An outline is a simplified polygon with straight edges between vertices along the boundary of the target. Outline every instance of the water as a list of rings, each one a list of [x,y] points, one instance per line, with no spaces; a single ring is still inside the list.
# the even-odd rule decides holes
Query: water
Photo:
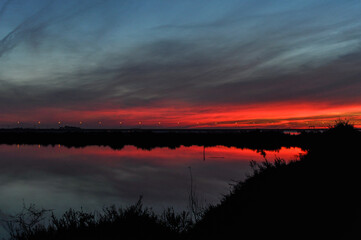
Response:
[[[121,206],[135,203],[142,194],[145,206],[151,206],[156,212],[172,205],[177,210],[186,210],[190,185],[190,168],[192,172],[196,194],[205,204],[213,204],[219,202],[223,194],[228,193],[230,188],[230,183],[244,179],[246,173],[250,173],[249,160],[261,161],[264,159],[260,152],[248,149],[242,149],[221,146],[204,148],[199,146],[181,147],[176,149],[162,148],[156,148],[152,150],[144,150],[131,146],[126,146],[120,150],[114,150],[108,147],[93,146],[82,148],[68,148],[61,146],[47,147],[35,145],[0,145],[0,208],[3,213],[17,213],[22,207],[23,202],[28,203],[34,203],[39,207],[54,209],[56,213],[61,213],[70,208],[80,209],[80,206],[87,211],[99,210],[104,206],[115,204]],[[283,148],[277,152],[273,151],[265,151],[267,159],[273,159],[277,156],[289,160],[296,159],[297,154],[304,153],[300,148]]]

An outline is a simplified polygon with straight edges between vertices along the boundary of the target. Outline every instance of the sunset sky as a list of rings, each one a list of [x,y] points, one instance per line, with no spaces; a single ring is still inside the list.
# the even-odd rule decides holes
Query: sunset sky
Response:
[[[336,119],[347,118],[361,128],[361,0],[238,0],[219,1],[209,0],[132,0],[0,0],[0,127],[14,127],[20,125],[24,127],[56,127],[63,124],[87,127],[199,127],[288,128],[326,127]]]

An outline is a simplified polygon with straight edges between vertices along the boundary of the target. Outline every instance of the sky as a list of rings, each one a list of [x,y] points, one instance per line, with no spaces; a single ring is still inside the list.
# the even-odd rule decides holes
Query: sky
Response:
[[[350,120],[361,127],[361,0],[272,0],[218,0],[136,0],[0,0],[0,127],[55,127],[59,125],[67,125],[87,127],[184,127],[293,128],[324,127],[341,118]]]

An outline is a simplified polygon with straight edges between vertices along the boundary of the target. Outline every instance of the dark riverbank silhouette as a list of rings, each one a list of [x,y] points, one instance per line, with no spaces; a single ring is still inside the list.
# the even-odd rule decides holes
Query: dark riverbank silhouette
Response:
[[[231,147],[246,148],[256,150],[278,150],[282,147],[299,147],[305,150],[309,148],[311,142],[316,141],[320,134],[320,131],[301,130],[301,135],[295,135],[285,134],[283,130],[204,130],[205,129],[196,130],[100,130],[78,129],[68,128],[66,129],[0,129],[0,144],[15,144],[42,145],[46,146],[59,144],[68,147],[83,147],[95,145],[100,146],[108,146],[114,149],[121,149],[126,145],[132,145],[142,149],[152,149],[158,147],[176,148],[182,146],[214,146],[221,145]]]
[[[300,161],[291,162],[287,164],[280,159],[273,164],[268,162],[261,164],[254,163],[254,172],[253,176],[237,184],[229,195],[225,196],[219,205],[211,207],[206,211],[202,219],[191,231],[192,239],[206,238],[221,238],[230,239],[234,234],[245,239],[268,239],[274,237],[278,239],[343,239],[347,236],[360,235],[361,198],[359,194],[361,179],[360,171],[361,161],[360,149],[361,139],[360,133],[349,124],[340,122],[324,134],[320,135],[317,141],[312,142],[308,154],[302,157]]]
[[[39,225],[25,231],[20,228],[18,235],[14,235],[14,239],[126,239],[231,239],[235,238],[252,239],[306,239],[310,238],[321,239],[343,239],[360,237],[361,198],[359,194],[361,178],[360,172],[361,160],[360,150],[361,134],[350,125],[342,122],[325,132],[303,138],[311,141],[307,143],[308,154],[301,157],[299,161],[287,163],[280,159],[274,162],[252,163],[254,170],[253,174],[243,181],[235,185],[230,193],[224,197],[218,205],[208,207],[199,215],[199,219],[196,223],[192,222],[192,212],[177,214],[168,209],[161,215],[155,215],[148,209],[142,208],[140,202],[126,209],[115,209],[111,208],[100,215],[71,211],[59,218],[54,217],[49,227]]]

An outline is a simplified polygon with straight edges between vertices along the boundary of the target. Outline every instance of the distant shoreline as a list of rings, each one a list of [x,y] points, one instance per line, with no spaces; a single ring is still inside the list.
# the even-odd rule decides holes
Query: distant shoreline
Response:
[[[0,144],[5,144],[12,145],[17,144],[36,145],[56,145],[60,144],[66,147],[108,146],[114,149],[121,149],[127,145],[132,145],[144,149],[152,149],[158,147],[176,148],[182,146],[190,146],[194,145],[203,146],[214,146],[221,145],[230,147],[247,148],[257,150],[278,150],[283,147],[301,147],[304,151],[308,149],[310,143],[317,141],[318,136],[322,135],[322,131],[317,129],[87,129],[73,128],[51,129],[27,129],[17,128],[15,129],[0,129]],[[291,134],[284,132],[292,132]]]

